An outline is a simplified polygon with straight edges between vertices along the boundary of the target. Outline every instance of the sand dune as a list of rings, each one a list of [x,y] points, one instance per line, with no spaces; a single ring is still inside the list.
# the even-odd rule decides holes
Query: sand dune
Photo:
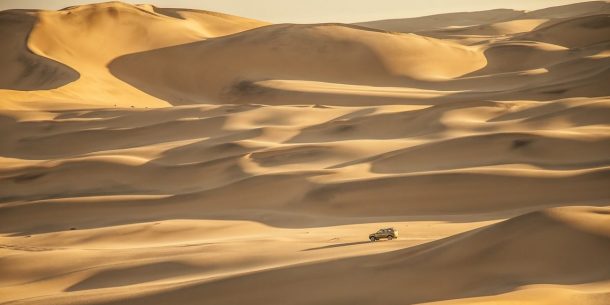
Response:
[[[217,304],[231,304],[240,300],[240,292],[248,293],[253,304],[265,304],[289,294],[295,304],[312,304],[328,302],[366,304],[373,302],[382,302],[386,304],[420,303],[432,301],[478,296],[512,290],[513,283],[528,284],[542,281],[559,286],[555,289],[561,291],[561,285],[608,280],[610,270],[605,264],[610,251],[608,240],[610,232],[604,222],[610,221],[607,209],[575,208],[563,210],[551,210],[524,215],[501,223],[413,248],[367,257],[362,257],[260,272],[245,276],[206,283],[195,283],[186,288],[128,299],[134,304],[145,304],[152,301],[162,304],[194,298],[204,298]],[[589,228],[573,227],[573,223],[580,223],[584,221],[591,223]],[[404,289],[411,291],[409,298],[397,292]],[[302,282],[316,283],[306,289],[302,288]],[[119,304],[110,300],[99,304]],[[354,292],[353,287],[367,287]],[[577,247],[580,251],[563,251]],[[473,261],[477,261],[475,269],[470,266]],[[434,292],[425,288],[435,286]],[[464,273],[471,275],[464,279]],[[272,286],[276,289],[265,289]]]
[[[206,272],[199,266],[175,262],[151,263],[132,268],[119,267],[98,273],[68,289],[83,302],[94,304],[159,304],[188,303],[195,299],[221,304],[233,304],[241,301],[245,293],[252,304],[264,304],[288,298],[296,304],[346,303],[367,304],[378,301],[388,304],[417,304],[452,299],[475,301],[501,302],[506,293],[520,286],[545,283],[548,294],[541,299],[536,286],[510,295],[506,299],[529,300],[535,295],[542,304],[562,300],[561,295],[573,301],[602,305],[607,299],[608,287],[597,287],[591,283],[608,281],[609,271],[606,263],[610,251],[607,208],[574,207],[535,212],[436,241],[405,249],[351,258],[345,258],[251,272],[244,275],[215,279],[191,281],[188,285],[177,287],[169,283],[159,285],[153,290],[125,294],[115,293],[111,285],[131,285],[125,280],[154,281],[155,278],[134,277],[138,274],[152,274],[141,271],[152,270],[157,277],[169,278],[196,272]],[[105,297],[101,298],[80,291],[87,289],[104,289]],[[63,304],[69,301],[66,297],[51,298],[54,303]],[[22,304],[36,304],[35,298]],[[323,249],[306,250],[316,252],[327,251]],[[366,287],[356,291],[352,287]]]
[[[102,107],[112,100],[112,106],[154,107],[200,103],[308,104],[312,103],[337,105],[434,104],[448,100],[550,100],[571,97],[608,95],[608,89],[604,81],[607,64],[607,3],[593,2],[531,12],[495,11],[443,17],[424,17],[412,21],[398,20],[400,24],[419,23],[465,22],[472,19],[471,24],[448,25],[440,29],[422,26],[417,35],[384,32],[364,27],[336,24],[310,25],[270,25],[254,20],[203,11],[158,8],[146,5],[132,6],[114,2],[65,9],[57,12],[50,11],[30,12],[35,24],[27,43],[33,53],[61,63],[78,74],[77,78],[53,77],[53,81],[66,85],[56,89],[31,91],[3,90],[8,106],[13,109]],[[112,36],[113,41],[99,48],[99,42]],[[553,73],[556,68],[569,65],[574,67]],[[591,87],[580,90],[585,82]],[[25,35],[29,30],[25,27],[20,31]],[[570,74],[581,79],[578,84]],[[583,73],[584,67],[591,70]]]
[[[589,16],[570,19],[562,22],[555,23],[516,37],[516,39],[525,40],[531,40],[544,42],[571,48],[580,48],[601,43],[607,42],[607,38],[610,34],[610,17],[606,14]]]
[[[58,11],[13,12],[2,13],[8,17],[17,14],[31,17],[20,17],[21,22],[29,20],[27,24],[19,26],[18,32],[27,37],[27,51],[20,47],[21,54],[33,53],[38,56],[52,60],[50,66],[43,71],[43,66],[36,68],[45,73],[63,73],[56,76],[42,75],[29,82],[52,78],[54,82],[62,82],[56,85],[51,84],[38,88],[10,87],[10,82],[5,87],[12,91],[1,91],[4,97],[16,104],[13,108],[63,107],[68,108],[89,107],[101,107],[116,105],[120,107],[153,107],[168,106],[167,102],[143,93],[112,76],[107,67],[109,62],[122,55],[192,42],[242,31],[267,24],[256,20],[196,10],[159,9],[149,5],[135,6],[117,2],[104,3],[73,7]],[[67,66],[67,73],[60,70],[54,72],[54,60]],[[24,90],[57,88],[70,82],[70,84],[51,91],[24,92]],[[17,31],[6,27],[2,28],[7,31],[5,37]],[[21,62],[13,59],[7,55],[7,59],[12,65]],[[13,44],[20,44],[22,40],[13,38]],[[24,81],[20,86],[24,86],[29,83]],[[19,75],[17,71],[9,76]]]
[[[512,10],[508,9],[496,9],[492,10],[475,12],[449,13],[429,16],[401,19],[392,19],[357,23],[362,26],[380,29],[388,31],[409,33],[414,32],[450,28],[469,27],[469,26],[499,22],[522,17],[523,11]]]
[[[503,288],[509,290],[512,283],[526,284],[542,281],[554,284],[568,284],[608,280],[609,271],[607,267],[597,268],[604,265],[610,252],[608,241],[609,232],[604,224],[608,219],[608,209],[573,209],[569,210],[552,210],[521,216],[508,221],[414,248],[379,255],[262,272],[243,277],[202,284],[196,284],[184,289],[131,300],[136,304],[142,304],[154,300],[162,302],[179,299],[181,295],[204,296],[219,304],[228,304],[239,300],[238,294],[229,295],[222,292],[229,290],[234,292],[257,287],[251,295],[251,303],[262,304],[272,301],[285,293],[292,296],[297,304],[307,304],[329,302],[366,304],[370,302],[382,302],[387,304],[420,303],[450,298],[459,298],[485,295],[490,292],[496,293]],[[306,292],[299,286],[310,277],[316,283],[312,290],[322,291],[332,286],[333,296],[328,298],[323,294]],[[590,221],[592,229],[574,228],[572,222]],[[404,289],[411,291],[409,299],[398,293],[392,293]],[[574,247],[582,250],[575,252],[563,252]],[[290,278],[286,281],[274,282],[276,278]],[[437,287],[433,293],[425,288],[431,286]],[[474,270],[469,266],[473,260],[477,262]],[[263,289],[271,284],[277,289]],[[367,287],[355,292],[353,287]],[[558,257],[554,255],[561,252],[567,253]],[[471,291],[473,286],[477,287],[476,292]],[[468,278],[462,277],[466,273],[470,274]],[[492,278],[502,278],[495,282]],[[322,278],[319,274],[328,274]]]
[[[606,1],[590,1],[530,11],[524,11],[504,9],[498,9],[476,12],[467,12],[451,13],[419,17],[414,18],[383,20],[357,23],[360,25],[383,30],[408,33],[446,29],[447,30],[465,28],[473,28],[480,25],[480,29],[488,28],[491,25],[507,22],[509,24],[518,24],[527,20],[544,19],[557,19],[570,18],[609,13],[610,9],[610,4]]]
[[[0,74],[0,89],[21,90],[36,90],[53,89],[74,81],[79,78],[78,72],[63,64],[30,52],[28,48],[28,35],[36,22],[36,18],[33,13],[21,11],[4,11],[0,13],[0,38],[4,47],[0,56],[0,63],[3,68],[3,73]]]
[[[0,304],[348,304],[610,304],[610,101],[609,2],[593,1],[528,12],[502,9],[353,24],[276,24],[207,11],[126,4],[114,2],[77,6],[57,11],[0,11],[0,58],[0,168]],[[389,225],[401,231],[397,240],[370,243],[367,235]]]
[[[484,66],[485,60],[480,52],[458,45],[412,35],[399,35],[343,25],[273,25],[215,39],[121,57],[113,61],[109,66],[111,72],[117,77],[144,91],[177,104],[190,104],[202,101],[212,102],[231,101],[257,94],[257,88],[250,85],[251,82],[270,79],[295,80],[308,80],[369,85],[393,85],[408,84],[410,79],[439,79],[462,75]],[[183,66],[197,64],[186,75]],[[294,58],[294,53],[300,53],[299,58]],[[241,56],[245,51],[249,57]]]
[[[415,33],[426,36],[458,42],[468,45],[486,43],[491,41],[504,40],[520,34],[524,39],[545,42],[561,42],[561,39],[574,40],[584,39],[589,40],[596,40],[596,35],[607,37],[607,22],[604,18],[610,11],[610,4],[606,1],[591,1],[531,11],[519,11],[502,9],[478,12],[469,12],[445,14],[404,19],[386,20],[358,23],[363,26],[390,31],[408,33]],[[564,29],[572,33],[562,36],[562,25],[552,29],[553,25],[567,23]],[[596,29],[585,35],[579,34],[583,26]],[[570,43],[582,43],[580,42],[564,41]],[[604,37],[597,40],[604,41]],[[546,32],[543,28],[549,28]]]

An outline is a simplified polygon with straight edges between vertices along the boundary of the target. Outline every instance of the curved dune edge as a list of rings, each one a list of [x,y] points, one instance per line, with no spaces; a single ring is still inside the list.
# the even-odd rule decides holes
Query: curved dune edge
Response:
[[[112,59],[127,54],[198,41],[242,31],[268,24],[261,21],[204,11],[172,9],[161,9],[146,5],[137,6],[116,1],[71,7],[58,11],[39,11],[27,12],[37,20],[32,22],[33,30],[26,37],[28,46],[33,52],[74,69],[77,77],[51,86],[37,87],[37,91],[29,92],[2,89],[15,89],[12,87],[0,89],[0,94],[6,102],[2,108],[23,109],[62,109],[116,107],[162,107],[171,105],[166,101],[161,100],[127,84],[113,76],[108,70],[106,66]],[[12,82],[21,86],[27,85],[28,79],[22,77]],[[54,82],[60,81],[61,77],[52,77]],[[17,11],[21,16],[26,12]]]
[[[54,89],[75,81],[79,79],[79,73],[60,61],[56,61],[52,59],[43,57],[37,50],[29,45],[29,37],[34,29],[39,20],[35,12],[26,11],[11,10],[0,12],[0,36],[2,40],[3,47],[0,55],[0,64],[3,70],[0,76],[0,90],[31,91]]]
[[[119,57],[109,64],[109,69],[118,78],[174,104],[191,104],[203,98],[219,103],[240,95],[250,95],[247,83],[268,79],[310,80],[314,81],[341,82],[365,85],[396,84],[408,85],[410,79],[443,79],[456,77],[477,70],[485,65],[485,59],[476,49],[413,35],[398,35],[338,24],[304,25],[279,24],[262,27],[228,36],[184,45]],[[185,72],[186,65],[192,68]]]

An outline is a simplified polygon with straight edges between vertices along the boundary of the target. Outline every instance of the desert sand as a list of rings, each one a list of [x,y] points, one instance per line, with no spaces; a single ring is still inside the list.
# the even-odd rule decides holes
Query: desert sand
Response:
[[[0,12],[0,194],[0,304],[123,304],[567,304],[610,305],[610,2],[595,1],[525,12],[501,9],[349,24],[277,24],[213,12],[111,2],[71,7],[59,11],[13,10]],[[369,242],[368,235],[385,226],[399,229],[398,240]]]

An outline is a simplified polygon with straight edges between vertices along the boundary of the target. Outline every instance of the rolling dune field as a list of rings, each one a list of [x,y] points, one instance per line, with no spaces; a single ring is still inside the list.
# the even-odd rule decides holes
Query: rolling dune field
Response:
[[[276,24],[213,12],[111,2],[76,6],[56,11],[12,10],[0,12],[0,224],[0,304],[106,305],[157,304],[506,304],[610,304],[610,1],[591,1],[533,11],[500,9],[348,24]],[[369,242],[368,235],[385,226],[399,230],[398,239]]]

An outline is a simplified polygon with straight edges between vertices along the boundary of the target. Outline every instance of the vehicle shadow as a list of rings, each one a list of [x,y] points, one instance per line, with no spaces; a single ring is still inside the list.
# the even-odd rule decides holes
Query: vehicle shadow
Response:
[[[363,241],[344,243],[335,244],[319,247],[310,248],[302,250],[303,251],[310,251],[324,249],[339,247],[349,246],[362,244],[371,243],[371,241],[370,241],[366,240],[368,241]]]

